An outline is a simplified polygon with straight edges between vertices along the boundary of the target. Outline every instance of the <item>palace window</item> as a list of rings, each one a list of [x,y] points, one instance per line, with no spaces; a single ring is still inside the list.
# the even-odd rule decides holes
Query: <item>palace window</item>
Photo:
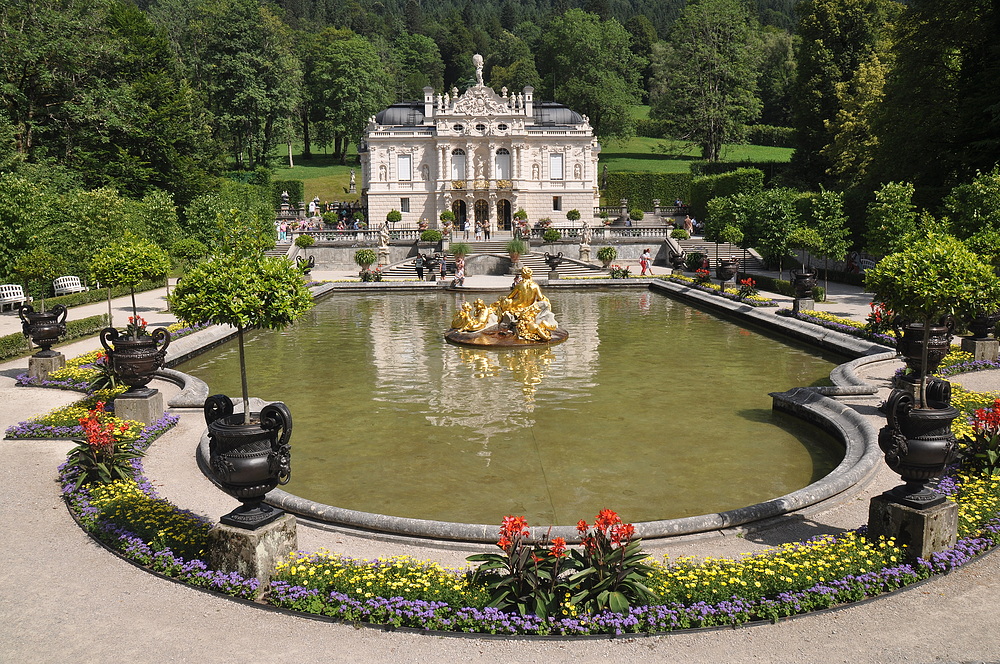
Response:
[[[561,180],[564,178],[563,171],[563,159],[564,155],[561,153],[551,153],[549,156],[549,179],[554,180]]]
[[[553,205],[552,209],[555,211],[562,211],[562,196],[553,196]]]
[[[408,154],[401,154],[397,156],[397,181],[412,181],[412,157]]]
[[[496,151],[495,162],[496,179],[501,180],[509,180],[511,177],[511,158],[509,150],[505,148],[501,148]]]
[[[410,198],[400,198],[400,212],[405,213],[410,212]]]
[[[456,149],[452,151],[451,171],[451,180],[465,180],[466,162],[466,155],[464,150],[460,149]]]

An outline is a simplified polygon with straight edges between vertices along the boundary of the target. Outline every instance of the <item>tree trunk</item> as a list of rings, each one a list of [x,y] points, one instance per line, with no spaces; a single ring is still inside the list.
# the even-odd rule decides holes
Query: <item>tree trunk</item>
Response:
[[[250,409],[246,371],[244,344],[244,332],[242,326],[237,326],[238,336],[239,355],[241,374],[241,383],[244,413],[243,423],[246,425],[250,424]]]
[[[310,125],[308,111],[302,112],[303,153],[302,156],[304,160],[309,160],[312,158],[311,149],[311,142]]]

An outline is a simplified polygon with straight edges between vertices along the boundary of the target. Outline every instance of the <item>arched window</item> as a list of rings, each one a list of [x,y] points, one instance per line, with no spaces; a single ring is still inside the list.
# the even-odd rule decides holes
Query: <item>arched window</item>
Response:
[[[501,180],[507,180],[511,178],[511,159],[509,150],[505,148],[500,148],[496,151],[495,160],[495,165],[496,179]]]
[[[466,164],[466,155],[464,150],[460,149],[456,149],[452,151],[451,170],[451,180],[465,180]]]

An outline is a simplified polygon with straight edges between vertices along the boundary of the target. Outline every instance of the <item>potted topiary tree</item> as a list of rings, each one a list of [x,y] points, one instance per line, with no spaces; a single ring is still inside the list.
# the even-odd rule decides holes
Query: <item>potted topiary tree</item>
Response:
[[[581,217],[581,213],[576,209],[570,209],[566,214],[567,219],[572,222],[578,221]]]
[[[180,319],[190,323],[213,323],[233,326],[237,329],[243,413],[234,415],[234,403],[225,395],[214,395],[205,401],[205,415],[209,430],[211,469],[223,489],[241,501],[242,505],[220,520],[226,524],[252,529],[273,521],[282,513],[262,504],[265,494],[279,484],[287,483],[290,472],[290,448],[288,444],[292,426],[291,414],[282,402],[269,404],[256,413],[252,412],[247,381],[244,334],[251,329],[284,329],[312,306],[312,299],[297,270],[284,256],[265,256],[256,248],[240,243],[235,248],[193,268],[178,284],[171,297],[172,309]]]
[[[145,387],[152,378],[154,372],[162,367],[166,350],[170,342],[170,333],[164,328],[157,328],[150,334],[146,328],[146,321],[138,315],[135,300],[135,287],[144,282],[165,277],[170,267],[170,261],[167,253],[149,240],[128,236],[122,241],[113,243],[96,254],[91,262],[91,273],[96,280],[110,286],[127,286],[130,291],[133,314],[123,334],[113,327],[104,328],[99,337],[106,351],[111,369],[129,389],[125,395],[131,397],[144,396],[153,392]]]
[[[889,424],[880,432],[879,441],[891,469],[901,474],[906,484],[893,490],[897,502],[920,508],[938,505],[944,498],[926,487],[927,481],[943,472],[944,467],[954,456],[957,445],[949,427],[959,412],[950,405],[950,382],[928,377],[933,369],[933,337],[942,338],[945,353],[951,333],[943,320],[976,306],[996,307],[1000,302],[1000,282],[992,269],[952,236],[929,234],[913,242],[906,250],[887,256],[866,273],[865,284],[875,300],[894,312],[906,327],[906,337],[899,339],[900,349],[911,358],[906,362],[914,372],[907,389],[894,389],[885,405]],[[913,355],[919,356],[919,363],[913,361]]]
[[[42,349],[34,357],[53,357],[59,355],[50,348],[66,331],[65,323],[67,314],[66,308],[60,304],[55,305],[51,311],[46,312],[45,297],[53,279],[59,276],[65,269],[63,260],[39,246],[19,256],[13,266],[13,271],[20,276],[28,292],[41,300],[41,310],[37,313],[31,304],[23,303],[19,309],[23,334]]]
[[[361,267],[363,272],[369,271],[370,267],[377,260],[377,256],[374,250],[366,248],[355,251],[354,258],[355,263]]]
[[[815,229],[804,226],[798,226],[789,233],[787,239],[787,245],[790,249],[799,250],[803,253],[799,255],[801,267],[791,271],[793,288],[797,298],[811,298],[813,290],[817,282],[816,272],[811,264],[810,257],[814,254],[819,253],[823,247],[823,239]]]

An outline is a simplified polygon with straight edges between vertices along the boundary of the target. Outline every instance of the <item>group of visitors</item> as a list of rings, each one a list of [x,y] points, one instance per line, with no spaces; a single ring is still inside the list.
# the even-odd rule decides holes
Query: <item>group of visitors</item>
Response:
[[[427,255],[418,253],[414,260],[414,266],[417,272],[418,280],[423,281],[425,277],[425,271],[432,271],[436,269],[440,269],[440,278],[444,280],[447,270],[447,260],[444,254],[437,254]],[[463,279],[464,277],[464,258],[462,261]]]
[[[290,221],[286,220],[276,220],[275,225],[279,243],[291,242],[292,238],[292,231],[301,230],[322,230],[322,220],[318,221],[314,219],[302,218]]]
[[[697,234],[701,234],[702,230],[703,224],[689,215],[686,215],[683,224],[683,228],[692,236]]]

